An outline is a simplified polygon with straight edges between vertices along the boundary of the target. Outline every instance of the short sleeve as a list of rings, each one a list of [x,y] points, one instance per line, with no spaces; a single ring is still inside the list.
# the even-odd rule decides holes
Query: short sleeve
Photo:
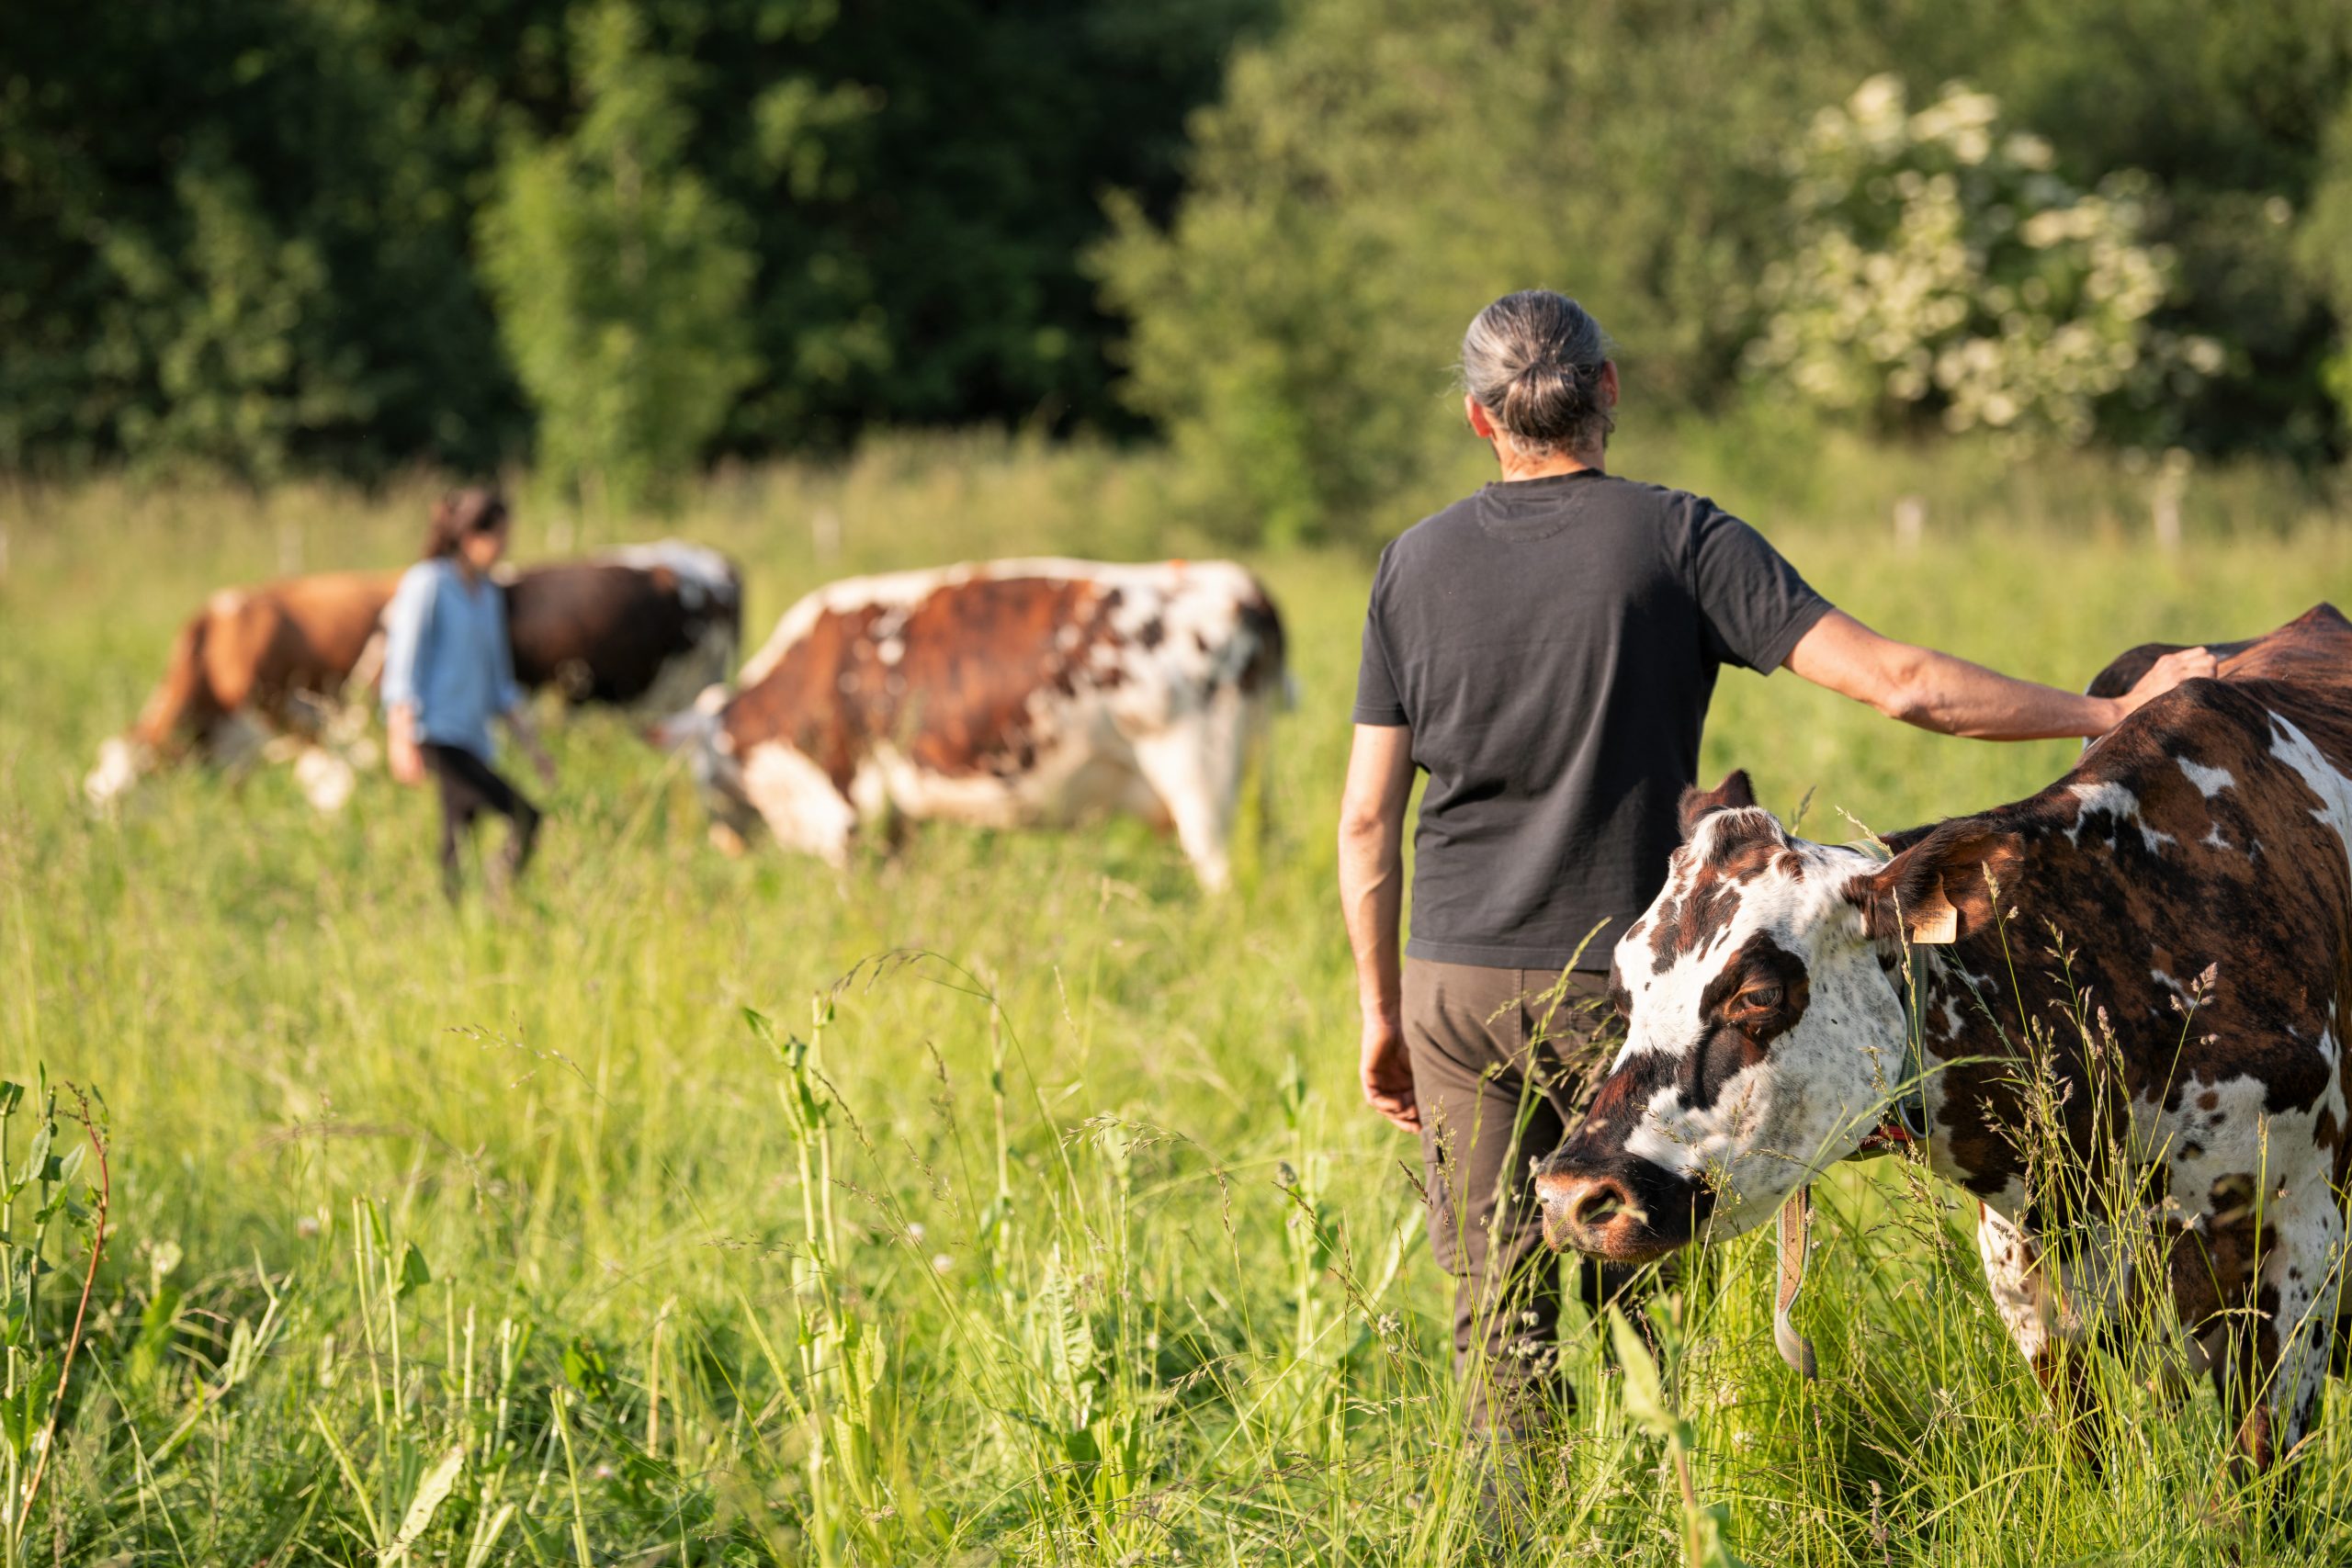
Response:
[[[1799,641],[1832,607],[1757,530],[1703,499],[1695,499],[1691,537],[1692,586],[1705,630],[1708,653],[1720,662],[1734,663],[1767,674],[1781,665]]]
[[[1366,611],[1356,697],[1352,716],[1354,724],[1381,727],[1401,727],[1410,723],[1396,677],[1382,610],[1388,569],[1387,554],[1385,550]]]

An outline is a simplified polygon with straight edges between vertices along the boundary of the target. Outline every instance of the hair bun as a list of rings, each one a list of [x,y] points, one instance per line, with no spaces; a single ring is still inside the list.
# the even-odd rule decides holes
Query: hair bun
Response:
[[[1614,424],[1601,400],[1600,378],[1607,361],[1607,342],[1597,321],[1577,302],[1551,290],[1531,289],[1506,296],[1486,308],[1471,324],[1463,344],[1462,375],[1465,391],[1493,417],[1510,446],[1523,457],[1546,457],[1572,450],[1609,433]]]

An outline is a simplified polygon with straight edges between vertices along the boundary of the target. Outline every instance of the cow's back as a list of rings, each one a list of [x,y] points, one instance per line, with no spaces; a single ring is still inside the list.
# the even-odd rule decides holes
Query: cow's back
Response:
[[[861,758],[878,745],[891,745],[926,771],[952,777],[1012,770],[1034,763],[1040,742],[1034,699],[1046,693],[1069,698],[1109,674],[1099,660],[1114,637],[1114,616],[1136,593],[1079,577],[980,576],[919,586],[893,579],[834,585],[821,602],[791,613],[805,623],[728,711],[729,728],[745,746],[764,739],[784,739],[846,789]]]
[[[2287,625],[2260,637],[2204,645],[2218,660],[2224,679],[2278,678],[2341,687],[2352,682],[2352,624],[2331,604],[2322,603]],[[2161,658],[2193,645],[2150,643],[2135,647],[2104,667],[2086,687],[2086,694],[2103,697],[2123,696]]]
[[[295,688],[333,694],[351,674],[379,630],[382,615],[398,587],[399,575],[390,573],[332,573],[288,580],[268,585],[251,597],[280,661],[274,673]]]
[[[152,747],[164,749],[175,736],[196,739],[213,724],[251,705],[276,716],[296,695],[334,696],[356,667],[397,585],[397,575],[383,573],[331,573],[277,581],[251,588],[220,590],[184,625],[168,657],[164,675],[135,726],[133,735]]]
[[[944,778],[1020,774],[1085,723],[1149,724],[1229,684],[1254,695],[1284,681],[1282,626],[1271,602],[1248,572],[1229,562],[1125,564],[1046,558],[1008,560],[841,581],[808,594],[788,610],[767,645],[749,663],[722,722],[739,751],[771,739],[795,746],[843,789],[873,750],[887,746],[921,769]]]
[[[2041,1001],[2063,1010],[2083,998],[2116,1029],[2147,1090],[2174,1096],[2191,1079],[2211,1086],[2251,1074],[2267,1087],[2272,1111],[2308,1110],[2337,1072],[2319,1043],[2352,1018],[2352,625],[2324,605],[2267,637],[2230,646],[2217,678],[2190,681],[2147,704],[2086,750],[2073,772],[2037,795],[1984,816],[2023,837],[2027,862],[2017,890],[2020,935],[2038,966],[2053,937],[2070,949],[2068,976],[2037,975],[2026,983],[2052,990]]]
[[[683,701],[706,682],[722,678],[740,638],[741,589],[734,568],[714,551],[666,540],[586,560],[551,563],[518,571],[503,583],[515,677],[526,688],[555,687],[573,703],[661,704],[674,695]],[[692,662],[699,674],[681,694],[666,691],[672,671],[682,661]]]

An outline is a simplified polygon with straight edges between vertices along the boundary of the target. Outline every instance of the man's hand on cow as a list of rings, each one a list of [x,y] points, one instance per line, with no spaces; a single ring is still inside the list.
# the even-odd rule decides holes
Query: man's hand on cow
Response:
[[[413,712],[406,707],[396,707],[389,716],[387,753],[389,769],[395,781],[404,785],[414,785],[423,782],[425,773],[422,753],[416,739]]]
[[[2128,693],[2117,700],[2120,710],[2118,721],[2143,705],[2189,680],[2217,676],[2218,661],[2205,647],[2180,649],[2159,658]]]
[[[1409,1058],[1402,1031],[1396,1020],[1366,1015],[1363,1027],[1359,1076],[1368,1105],[1402,1130],[1418,1133],[1421,1127]]]

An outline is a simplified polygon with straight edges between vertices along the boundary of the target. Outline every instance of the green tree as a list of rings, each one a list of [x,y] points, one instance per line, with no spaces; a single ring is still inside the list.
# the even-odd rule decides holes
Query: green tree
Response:
[[[2302,263],[2332,302],[2338,325],[2336,339],[2322,368],[2323,382],[2339,412],[2338,435],[2352,443],[2352,92],[2348,94],[2328,133],[2325,157],[2299,238]]]
[[[34,7],[11,16],[0,53],[0,466],[77,466],[125,457],[142,464],[198,460],[259,479],[322,460],[366,469],[413,455],[489,462],[514,438],[515,397],[465,254],[463,147],[483,132],[492,105],[480,91],[445,98],[377,4],[247,0],[214,6]]]
[[[2326,130],[2352,90],[2352,7],[2338,0],[2007,0],[1999,6],[1952,6],[1939,0],[1887,0],[1878,12],[1890,63],[1917,87],[1964,78],[1995,96],[2016,121],[2050,139],[2061,174],[2085,187],[2122,168],[2146,171],[2160,195],[2148,237],[2176,255],[2177,289],[2155,326],[2213,338],[2229,348],[2229,368],[2172,401],[2185,444],[2202,450],[2266,449],[2315,461],[2330,455],[2331,408],[2320,384],[2321,368],[2338,339],[2343,303],[2330,310],[2325,257],[2301,236],[2326,161]]]
[[[1196,118],[1192,189],[1165,231],[1126,208],[1097,260],[1111,299],[1134,319],[1131,392],[1214,486],[1210,500],[1238,534],[1284,539],[1386,535],[1444,497],[1434,486],[1465,440],[1449,378],[1452,355],[1471,316],[1498,294],[1535,284],[1557,288],[1583,300],[1620,341],[1630,399],[1648,409],[1702,406],[1727,385],[1748,329],[1744,287],[1773,249],[1783,180],[1773,149],[1820,104],[1850,87],[1859,30],[1802,0],[1632,0],[1604,7],[1561,7],[1532,0],[1305,0],[1280,35],[1236,58],[1223,103]]]
[[[2323,460],[2335,422],[2320,379],[2345,304],[2327,305],[2328,239],[2298,242],[2322,171],[2322,131],[2352,85],[2352,9],[2338,0],[2033,0],[1974,8],[1928,0],[1630,0],[1563,7],[1521,0],[1300,0],[1281,32],[1236,57],[1222,102],[1196,117],[1191,186],[1169,224],[1127,209],[1096,259],[1109,298],[1132,318],[1130,396],[1167,428],[1234,533],[1282,536],[1383,536],[1444,497],[1461,437],[1445,368],[1468,316],[1499,291],[1541,283],[1576,294],[1617,335],[1632,418],[1721,408],[1745,347],[1764,325],[1754,285],[1793,251],[1786,159],[1820,110],[1881,72],[1927,89],[1953,79],[1973,81],[2052,144],[2052,177],[2087,193],[2125,169],[2154,180],[2132,204],[2132,244],[2171,258],[2166,296],[2132,328],[2137,343],[2222,347],[2221,370],[2164,385],[2154,414],[2198,449],[2266,448]]]
[[[17,7],[0,41],[0,467],[205,460],[257,477],[309,466],[367,474],[417,458],[478,469],[523,452],[533,412],[502,341],[479,252],[485,206],[501,196],[503,149],[571,141],[583,113],[576,26],[594,0],[514,0],[492,7],[393,0],[212,0],[209,3]],[[841,444],[872,423],[1134,426],[1112,395],[1109,347],[1123,330],[1077,259],[1105,227],[1101,193],[1119,187],[1162,217],[1179,192],[1183,115],[1216,91],[1230,40],[1273,11],[1273,0],[911,0],[850,7],[832,0],[667,0],[642,6],[642,47],[689,121],[675,163],[744,217],[759,284],[743,300],[738,339],[763,368],[733,398],[718,444],[748,454]]]
[[[505,159],[498,196],[482,216],[481,248],[504,342],[538,412],[539,457],[550,477],[621,507],[657,493],[694,464],[759,366],[740,324],[755,268],[744,219],[683,163],[692,118],[681,101],[685,67],[647,49],[644,23],[628,0],[604,0],[574,17],[574,67],[585,110],[570,137],[518,145]]]

